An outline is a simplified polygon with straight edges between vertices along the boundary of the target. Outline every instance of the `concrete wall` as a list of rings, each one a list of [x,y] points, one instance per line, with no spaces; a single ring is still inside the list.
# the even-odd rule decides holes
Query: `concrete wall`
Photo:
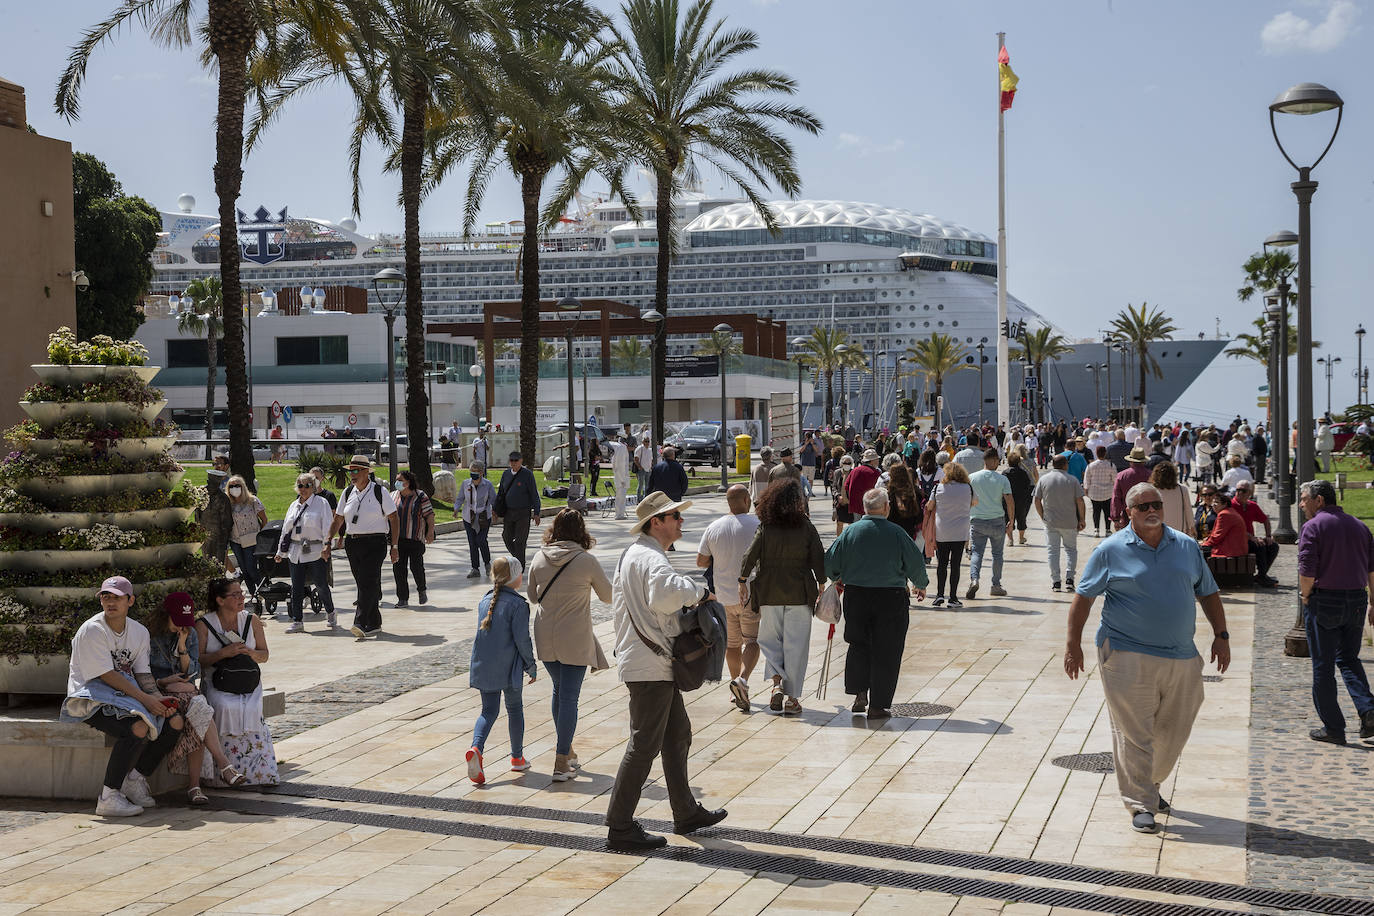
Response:
[[[28,367],[46,360],[47,335],[61,326],[75,327],[75,288],[69,276],[74,267],[73,179],[70,143],[30,134],[25,123],[22,88],[0,80],[0,229],[0,320],[6,331],[0,338],[0,428],[8,427],[26,416],[16,404],[23,391],[37,380]]]

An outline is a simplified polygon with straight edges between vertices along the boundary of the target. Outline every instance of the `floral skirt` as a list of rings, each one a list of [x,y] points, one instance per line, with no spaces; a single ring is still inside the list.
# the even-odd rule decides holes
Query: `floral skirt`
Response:
[[[247,776],[247,785],[276,785],[279,781],[277,763],[270,733],[264,720],[257,730],[235,735],[220,733],[223,749],[231,765]],[[221,786],[225,785],[216,773],[209,779],[210,785]]]
[[[177,743],[168,756],[167,765],[170,772],[177,774],[186,774],[188,770],[187,758],[192,753],[203,746],[204,737],[213,720],[213,711],[204,697],[199,694],[178,693],[169,695],[177,700],[177,711],[184,717],[186,724]],[[206,767],[202,763],[202,772]]]

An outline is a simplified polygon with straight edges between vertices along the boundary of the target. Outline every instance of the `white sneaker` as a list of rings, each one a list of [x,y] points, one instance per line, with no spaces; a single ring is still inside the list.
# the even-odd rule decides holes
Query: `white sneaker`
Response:
[[[294,621],[289,625],[287,626],[284,632],[289,634],[294,633],[299,633],[306,632],[302,621]]]
[[[95,809],[97,815],[107,817],[132,817],[143,813],[144,809],[130,801],[122,793],[107,787],[102,787],[102,792]]]
[[[138,770],[134,769],[126,776],[121,789],[121,794],[136,805],[146,808],[154,807],[156,803],[152,796],[146,779]]]

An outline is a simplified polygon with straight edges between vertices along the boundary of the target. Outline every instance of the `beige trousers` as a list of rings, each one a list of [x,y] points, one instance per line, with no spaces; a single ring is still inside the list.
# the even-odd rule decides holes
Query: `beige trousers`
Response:
[[[1109,639],[1098,648],[1099,670],[1113,729],[1115,770],[1123,804],[1134,812],[1158,812],[1161,785],[1177,763],[1203,700],[1202,658],[1174,659],[1133,652],[1112,650]]]

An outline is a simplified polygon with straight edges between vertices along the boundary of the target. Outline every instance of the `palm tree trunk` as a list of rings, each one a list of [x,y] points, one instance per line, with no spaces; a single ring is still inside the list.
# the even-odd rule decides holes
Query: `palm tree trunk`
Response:
[[[1137,416],[1143,418],[1143,413],[1146,401],[1146,379],[1147,377],[1146,366],[1148,354],[1148,341],[1142,341],[1140,350],[1139,367],[1139,390],[1138,403],[1140,412]]]
[[[208,365],[205,416],[206,460],[211,460],[211,447],[208,442],[213,436],[213,427],[214,399],[217,371],[217,351],[215,330],[213,324],[213,316],[207,316],[207,361]]]
[[[940,407],[942,403],[943,383],[943,375],[937,374],[934,376],[936,401],[934,425],[937,429],[941,428],[942,417]]]
[[[825,417],[827,426],[833,428],[833,407],[834,403],[833,382],[833,368],[828,368],[825,370],[826,382]]]
[[[547,171],[539,171],[531,164],[521,164],[521,192],[525,237],[521,252],[521,343],[519,368],[520,448],[528,465],[536,461],[536,431],[539,380],[540,308],[540,274],[538,237],[539,203],[543,179]],[[570,424],[576,418],[569,417]]]
[[[652,371],[652,397],[655,404],[655,418],[654,441],[655,447],[664,441],[664,421],[667,327],[669,314],[668,307],[669,275],[671,264],[672,230],[672,201],[673,177],[678,163],[670,158],[667,167],[656,171],[657,185],[656,224],[658,246],[656,271],[655,306],[664,319],[656,325],[654,335],[655,344]]]
[[[430,428],[428,414],[428,401],[424,382],[425,342],[419,235],[420,227],[419,216],[424,150],[424,128],[427,101],[423,88],[417,85],[410,88],[404,107],[401,147],[401,170],[405,233],[404,250],[406,285],[406,334],[405,407],[408,442],[409,469],[415,476],[417,487],[431,496],[434,490],[429,458]],[[395,448],[395,430],[391,437]]]
[[[216,160],[213,171],[219,206],[220,261],[227,400],[230,438],[230,465],[233,472],[243,477],[251,490],[255,480],[252,450],[253,415],[248,393],[239,256],[237,242],[236,209],[242,182],[244,108],[247,88],[247,59],[256,31],[244,0],[210,0],[208,7],[209,45],[218,65],[216,132]]]

